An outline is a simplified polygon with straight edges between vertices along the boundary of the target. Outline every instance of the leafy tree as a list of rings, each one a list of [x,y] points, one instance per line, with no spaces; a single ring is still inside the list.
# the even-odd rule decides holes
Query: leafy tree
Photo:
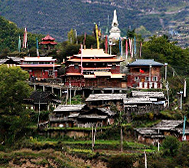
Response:
[[[167,136],[163,142],[162,145],[165,151],[165,154],[168,155],[175,156],[177,154],[180,144],[180,143],[176,137],[172,136]]]
[[[6,143],[14,141],[17,135],[22,132],[22,131],[27,124],[27,120],[29,119],[29,115],[28,114],[24,112],[24,109],[22,103],[23,103],[23,99],[28,97],[30,94],[31,89],[29,85],[25,81],[29,78],[29,74],[25,71],[21,70],[21,68],[17,67],[12,67],[8,68],[7,66],[3,65],[1,66],[0,67],[0,117],[0,140],[5,142]]]

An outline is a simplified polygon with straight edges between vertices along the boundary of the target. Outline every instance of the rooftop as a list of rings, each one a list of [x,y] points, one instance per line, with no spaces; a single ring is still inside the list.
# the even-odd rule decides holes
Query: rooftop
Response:
[[[116,55],[110,55],[106,53],[105,53],[103,49],[83,49],[82,52],[82,57],[113,57]],[[78,54],[76,55],[73,56],[80,57],[81,57],[81,54]]]
[[[70,112],[73,112],[82,110],[82,108],[86,105],[84,104],[80,105],[60,105],[53,111],[56,112],[68,112],[66,111]]]
[[[52,58],[54,57],[23,57],[25,58],[21,60],[25,61],[29,61],[27,62],[32,61],[52,61],[53,62],[57,60]]]
[[[161,98],[165,98],[165,96],[163,92],[146,92],[136,91],[132,91],[132,97],[150,97]]]
[[[95,101],[110,100],[124,100],[122,99],[126,98],[126,94],[90,94],[88,98],[87,97],[86,102],[89,101]]]
[[[151,66],[149,65],[154,66],[163,66],[164,64],[157,62],[152,59],[135,59],[137,60],[127,65],[128,67],[131,66]]]

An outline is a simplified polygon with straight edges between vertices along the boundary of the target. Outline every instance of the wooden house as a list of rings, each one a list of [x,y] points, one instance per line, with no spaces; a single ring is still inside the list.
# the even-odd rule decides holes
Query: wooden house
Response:
[[[112,106],[112,105],[117,107],[118,110],[122,111],[123,109],[123,101],[125,97],[126,99],[126,94],[90,94],[88,98],[85,101],[89,108],[96,108]]]
[[[92,127],[92,125],[103,126],[110,125],[114,123],[114,118],[112,117],[116,114],[107,108],[96,108],[90,109],[84,104],[82,105],[59,105],[53,112],[49,117],[50,126],[53,127],[74,127],[72,126],[79,127],[83,127],[87,128],[88,127]]]
[[[167,136],[174,136],[178,138],[178,140],[182,141],[183,133],[183,120],[162,120],[162,121],[152,127],[146,128],[139,128],[135,129],[139,143],[140,142],[151,144],[154,144],[158,142],[162,142],[163,139]],[[186,141],[189,141],[189,125],[187,122],[186,124],[185,135]]]
[[[100,127],[104,126],[111,125],[114,123],[114,116],[117,114],[113,112],[108,108],[94,108],[86,112],[82,113],[79,114],[77,118],[78,126],[79,127],[83,127],[88,128],[94,126]]]
[[[43,110],[47,111],[45,110],[50,110],[50,106],[54,107],[52,108],[57,108],[55,107],[61,103],[61,102],[55,95],[49,92],[46,92],[34,91],[29,98],[25,99],[24,100],[24,104],[26,104],[26,108],[32,109],[36,111],[39,111],[39,108],[41,112]]]
[[[148,88],[153,88],[155,89],[162,88],[162,81],[161,77],[160,70],[163,65],[164,64],[155,61],[151,59],[137,59],[137,60],[127,65],[128,69],[129,67],[129,72],[127,75],[127,85],[128,87],[143,88],[147,89]]]
[[[57,69],[61,66],[56,64],[56,59],[54,59],[51,57],[24,57],[21,61],[21,65],[19,65],[22,69],[28,71],[30,75],[31,78],[36,78],[34,79],[41,80],[51,78],[57,78]]]
[[[79,51],[79,54],[74,55],[68,58],[64,63],[66,66],[66,72],[64,76],[63,76],[65,83],[66,86],[73,85],[71,86],[83,87],[92,88],[90,87],[97,88],[107,88],[118,87],[118,88],[122,87],[126,87],[126,82],[123,81],[124,74],[120,74],[120,64],[123,60],[116,57],[116,55],[111,55],[104,53],[103,49],[83,49]]]
[[[0,59],[0,65],[4,65],[3,64],[7,65],[7,67],[10,67],[19,65],[20,63],[21,58],[17,57],[8,57],[5,59]]]
[[[52,127],[71,127],[76,126],[77,123],[76,122],[75,118],[77,118],[77,117],[83,109],[85,106],[85,104],[81,104],[83,105],[60,105],[54,110],[52,115],[49,116],[49,120],[51,128]]]

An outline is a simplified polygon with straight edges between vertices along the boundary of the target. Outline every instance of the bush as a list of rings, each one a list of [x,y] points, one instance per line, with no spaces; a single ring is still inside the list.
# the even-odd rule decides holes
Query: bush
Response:
[[[132,156],[124,155],[115,155],[117,156],[112,156],[108,161],[107,167],[110,168],[129,168],[133,167],[133,158]]]
[[[167,136],[163,142],[162,145],[165,151],[165,155],[175,156],[176,155],[180,145],[180,143],[176,137],[172,136]]]

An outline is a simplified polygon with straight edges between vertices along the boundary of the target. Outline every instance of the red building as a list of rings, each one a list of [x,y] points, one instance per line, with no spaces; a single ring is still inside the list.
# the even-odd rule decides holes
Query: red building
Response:
[[[45,36],[47,37],[42,38],[42,42],[38,43],[41,45],[42,45],[42,49],[44,49],[49,50],[54,48],[55,46],[56,44],[57,46],[57,42],[55,42],[55,38],[53,38],[49,35]]]
[[[85,87],[105,88],[106,87],[126,87],[126,83],[122,82],[124,74],[120,74],[120,63],[124,60],[117,58],[116,59],[116,55],[111,55],[104,53],[103,49],[83,49],[81,54],[81,50],[80,50],[79,54],[71,56],[64,64],[66,65],[66,74],[64,75],[65,83],[67,86],[71,83],[72,86]]]
[[[129,87],[146,88],[153,88],[157,89],[158,88],[162,88],[162,82],[161,80],[160,69],[164,65],[151,59],[139,59],[127,65],[129,69],[129,73],[127,75],[127,86]]]
[[[26,57],[22,59],[21,60],[21,65],[19,65],[22,69],[28,71],[30,75],[31,78],[32,76],[39,79],[56,78],[57,78],[57,68],[61,66],[54,63],[57,61],[51,57]]]

